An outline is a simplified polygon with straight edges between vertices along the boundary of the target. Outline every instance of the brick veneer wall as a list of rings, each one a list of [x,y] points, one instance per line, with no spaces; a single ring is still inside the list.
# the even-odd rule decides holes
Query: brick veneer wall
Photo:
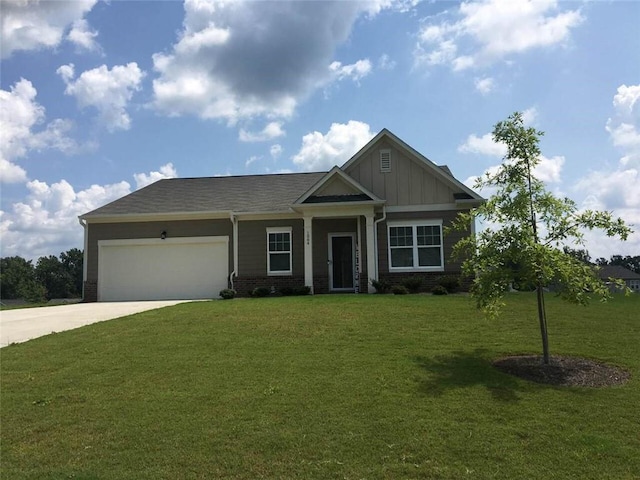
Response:
[[[84,281],[84,291],[83,302],[97,302],[97,281],[90,281]]]
[[[248,297],[255,288],[260,287],[274,288],[277,291],[283,288],[296,288],[305,286],[304,276],[244,276],[235,278],[234,277],[233,285],[238,297]]]

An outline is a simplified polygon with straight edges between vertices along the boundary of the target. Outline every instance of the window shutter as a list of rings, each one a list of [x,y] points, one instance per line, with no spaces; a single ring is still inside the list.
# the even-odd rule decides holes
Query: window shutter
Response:
[[[391,150],[387,149],[383,150],[380,150],[380,171],[383,172],[390,172],[391,170]]]

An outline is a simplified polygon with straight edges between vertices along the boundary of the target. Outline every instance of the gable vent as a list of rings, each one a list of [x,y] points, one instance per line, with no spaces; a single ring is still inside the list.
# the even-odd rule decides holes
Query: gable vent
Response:
[[[387,149],[383,150],[380,150],[380,171],[383,172],[390,172],[391,170],[391,150]]]

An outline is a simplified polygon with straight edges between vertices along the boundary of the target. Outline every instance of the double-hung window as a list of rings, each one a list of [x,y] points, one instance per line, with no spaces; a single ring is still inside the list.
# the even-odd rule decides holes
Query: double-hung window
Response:
[[[405,222],[389,223],[388,227],[389,261],[389,271],[409,271],[413,270],[426,271],[441,271],[444,267],[442,233],[442,221],[433,221],[425,222]]]
[[[292,275],[292,228],[284,228],[267,228],[267,269],[268,275]]]

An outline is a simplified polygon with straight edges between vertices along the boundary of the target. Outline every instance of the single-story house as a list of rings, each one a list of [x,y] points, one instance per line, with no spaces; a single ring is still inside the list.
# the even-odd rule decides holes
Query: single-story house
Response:
[[[623,280],[628,288],[637,293],[640,293],[640,274],[634,272],[622,266],[616,265],[607,265],[601,267],[598,271],[599,278],[607,282],[610,278]],[[611,290],[615,291],[619,290],[615,287],[615,283],[610,286]]]
[[[79,217],[84,229],[84,301],[106,301],[215,298],[223,288],[233,288],[242,296],[258,287],[276,289],[309,286],[313,293],[344,292],[373,292],[372,280],[385,280],[396,284],[404,277],[418,274],[433,284],[441,275],[460,273],[460,265],[450,259],[452,247],[461,237],[474,231],[474,224],[469,225],[469,232],[443,233],[457,214],[480,204],[483,199],[453,176],[447,166],[437,166],[385,128],[343,165],[327,172],[163,179]]]

